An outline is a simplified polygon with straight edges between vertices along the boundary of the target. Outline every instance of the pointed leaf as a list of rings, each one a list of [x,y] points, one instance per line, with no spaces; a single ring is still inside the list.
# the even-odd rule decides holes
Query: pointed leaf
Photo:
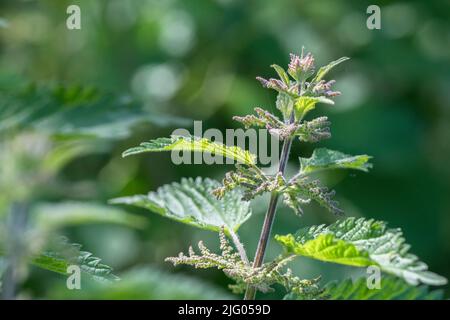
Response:
[[[338,59],[329,63],[329,64],[320,68],[317,73],[312,82],[317,82],[321,80],[329,71],[339,64],[350,59],[351,58],[346,57],[342,57]]]
[[[247,151],[235,146],[227,146],[221,143],[211,141],[205,138],[200,138],[192,136],[187,137],[181,136],[173,136],[170,138],[160,138],[139,144],[141,145],[127,150],[121,155],[124,157],[131,155],[147,152],[173,151],[177,150],[181,151],[204,152],[219,155],[249,165],[254,165],[256,162],[256,156]]]
[[[368,161],[372,158],[367,155],[359,155],[353,156],[345,154],[341,152],[328,149],[324,148],[319,148],[314,150],[313,155],[309,158],[299,158],[301,166],[301,172],[305,174],[318,171],[334,169],[350,169],[359,170],[367,172],[373,166]]]
[[[276,107],[282,112],[283,118],[286,122],[289,118],[292,112],[294,103],[292,98],[287,94],[282,92],[279,92],[277,96],[276,103]]]
[[[174,183],[160,187],[156,192],[151,192],[147,195],[138,195],[130,197],[119,198],[111,200],[111,203],[118,204],[128,204],[148,209],[151,211],[174,220],[201,228],[219,232],[222,225],[229,230],[237,230],[241,224],[245,222],[251,215],[251,210],[248,202],[241,200],[242,196],[242,191],[235,189],[225,193],[223,197],[219,201],[211,192],[222,185],[216,180],[196,178],[195,180],[191,178],[183,178],[180,183]]]
[[[316,104],[318,103],[322,103],[332,105],[334,105],[334,101],[323,96],[316,97],[310,96],[299,96],[301,97],[297,98],[294,105],[295,109],[295,117],[297,121],[303,119],[308,112],[314,109]]]
[[[288,252],[324,261],[356,266],[366,266],[370,264],[377,265],[384,271],[402,278],[410,284],[415,285],[422,283],[432,285],[443,285],[447,283],[447,279],[429,271],[427,265],[419,260],[417,256],[408,253],[410,246],[406,244],[400,229],[388,229],[383,221],[349,218],[344,220],[340,220],[329,226],[321,225],[299,230],[295,235],[276,236],[276,240],[280,242]]]
[[[289,86],[290,82],[289,77],[283,68],[278,65],[274,64],[272,64],[271,67],[274,68],[281,80],[288,86]]]

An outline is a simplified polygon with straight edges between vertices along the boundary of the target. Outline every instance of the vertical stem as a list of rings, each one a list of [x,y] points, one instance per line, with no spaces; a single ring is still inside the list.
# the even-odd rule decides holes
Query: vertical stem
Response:
[[[263,224],[255,256],[255,259],[253,263],[253,267],[257,268],[261,266],[263,262],[268,241],[271,233],[271,229],[274,221],[279,195],[278,193],[272,192],[270,200],[269,205]],[[281,156],[278,173],[279,172],[284,175],[285,168],[288,160],[293,138],[289,137],[284,141]],[[244,300],[254,300],[256,295],[256,290],[254,286],[248,285],[245,293]],[[294,122],[294,113],[292,113],[289,122],[292,123]]]

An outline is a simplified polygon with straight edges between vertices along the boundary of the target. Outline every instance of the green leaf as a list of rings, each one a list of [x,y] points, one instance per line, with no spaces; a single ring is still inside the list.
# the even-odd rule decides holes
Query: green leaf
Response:
[[[235,189],[225,193],[223,197],[219,201],[211,192],[222,185],[216,180],[198,178],[194,179],[190,178],[183,178],[180,183],[174,183],[160,187],[156,192],[151,192],[147,195],[141,195],[112,199],[109,203],[118,204],[127,204],[145,208],[151,211],[174,220],[201,228],[219,232],[221,227],[224,226],[229,230],[237,230],[241,224],[245,222],[251,215],[251,210],[248,202],[241,200],[242,196],[242,191]]]
[[[94,203],[89,203],[70,201],[52,204],[48,203],[39,204],[32,209],[31,214],[34,220],[36,226],[44,230],[53,230],[68,226],[80,225],[82,224],[105,223],[117,224],[137,228],[141,228],[146,225],[147,219],[139,216],[130,214],[118,208]]]
[[[53,245],[52,250],[45,251],[38,255],[33,256],[31,259],[31,264],[40,268],[65,275],[67,275],[67,268],[71,265],[75,265],[79,266],[81,271],[91,276],[95,281],[106,282],[116,281],[120,279],[112,273],[112,268],[106,265],[101,263],[101,259],[96,257],[91,253],[85,251],[81,251],[81,245],[77,244],[71,244],[67,242],[67,238]]]
[[[385,222],[365,219],[348,218],[344,220],[340,220],[328,226],[324,225],[315,226],[299,230],[295,235],[277,235],[275,239],[284,246],[287,252],[329,262],[355,266],[366,266],[370,264],[377,265],[385,272],[402,278],[410,284],[415,285],[422,283],[432,285],[443,285],[447,283],[447,279],[432,272],[428,271],[428,266],[419,260],[418,257],[408,252],[410,247],[406,242],[400,229],[388,229]]]
[[[370,289],[367,283],[367,278],[363,277],[356,280],[348,279],[341,281],[333,281],[327,284],[318,299],[337,300],[439,300],[443,299],[443,290],[436,290],[430,291],[427,286],[412,286],[403,280],[402,279],[390,276],[383,276],[380,280],[380,287]],[[284,298],[284,300],[305,300],[304,296],[293,293],[289,293]]]
[[[292,98],[287,94],[282,92],[279,92],[277,96],[276,103],[276,107],[282,112],[283,118],[286,122],[288,120],[292,112],[294,103]]]
[[[334,101],[323,96],[316,97],[310,96],[301,96],[295,100],[294,109],[295,107],[295,119],[298,121],[302,120],[308,112],[314,109],[316,104],[318,103],[322,103],[332,105],[334,105]]]
[[[201,138],[192,136],[187,137],[181,136],[173,136],[170,138],[160,138],[139,144],[140,146],[128,149],[121,155],[124,157],[131,155],[147,152],[174,151],[181,151],[204,152],[219,155],[249,165],[255,165],[256,161],[256,156],[247,151],[235,146],[227,146],[221,143],[211,141],[205,138]]]
[[[324,148],[319,148],[314,150],[313,155],[309,158],[300,158],[301,169],[301,173],[305,174],[324,170],[339,169],[349,169],[360,170],[366,172],[373,166],[368,161],[372,158],[367,155],[358,155],[354,156],[348,155],[338,151],[331,150]]]
[[[274,64],[272,64],[271,67],[274,68],[281,80],[288,86],[290,85],[290,82],[289,77],[283,68],[278,65]]]
[[[38,86],[32,85],[13,92],[4,92],[0,94],[0,133],[12,130],[34,129],[45,134],[69,136],[83,136],[104,138],[109,139],[126,137],[130,134],[133,127],[141,123],[151,123],[158,126],[179,125],[189,125],[189,120],[161,114],[154,111],[144,109],[139,103],[128,97],[121,97],[104,93],[90,87],[74,86]]]
[[[373,265],[374,264],[367,252],[358,250],[356,246],[351,243],[342,240],[336,239],[333,234],[322,234],[311,240],[307,241],[303,245],[298,245],[294,236],[290,234],[285,236],[276,236],[276,240],[280,242],[284,247],[289,248],[289,252],[294,254],[319,260],[327,262],[331,262],[341,264],[361,267]]]
[[[367,280],[365,277],[353,281],[349,279],[339,282],[331,282],[325,286],[325,290],[322,295],[331,300],[438,300],[443,298],[443,294],[442,290],[429,291],[427,286],[412,286],[403,280],[395,277],[383,276],[380,282],[380,289],[375,288],[371,289],[367,286]]]
[[[313,82],[317,82],[321,80],[329,71],[339,64],[350,59],[351,58],[346,57],[342,57],[337,60],[331,62],[327,65],[320,68],[316,74],[316,75],[312,81]]]

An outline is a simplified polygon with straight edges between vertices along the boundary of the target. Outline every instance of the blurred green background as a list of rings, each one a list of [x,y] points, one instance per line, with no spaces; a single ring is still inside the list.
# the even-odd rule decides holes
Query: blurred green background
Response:
[[[1,135],[0,164],[4,179],[0,178],[0,208],[5,216],[11,203],[18,199],[29,204],[74,201],[104,203],[113,197],[145,193],[182,177],[204,176],[220,179],[230,166],[172,165],[169,154],[156,154],[122,159],[120,155],[123,150],[142,141],[168,135],[178,127],[192,128],[193,120],[203,120],[203,128],[238,128],[231,116],[250,114],[256,105],[275,112],[275,93],[261,88],[255,76],[273,76],[270,64],[288,65],[289,53],[300,53],[302,46],[315,55],[317,66],[348,55],[352,59],[332,72],[337,87],[342,93],[332,108],[320,106],[315,114],[326,114],[332,121],[332,138],[319,144],[351,154],[366,153],[373,156],[374,169],[368,174],[331,173],[325,177],[327,185],[336,189],[337,197],[348,216],[361,216],[387,220],[391,227],[401,227],[413,250],[433,271],[450,278],[450,1],[376,1],[381,8],[381,30],[367,30],[366,9],[374,1],[348,1],[328,0],[312,1],[162,0],[0,1],[0,86],[3,96],[27,86],[77,85],[113,96],[131,98],[145,113],[129,118],[101,118],[104,126],[94,130],[104,148],[85,152],[65,162],[47,178],[28,185],[28,170],[35,174],[39,164],[28,162],[12,173],[17,160],[5,157],[8,152],[29,154],[33,148],[33,159],[39,163],[49,149],[35,147],[40,143],[48,147],[47,123]],[[221,272],[175,268],[163,261],[166,256],[174,255],[201,239],[215,247],[218,242],[215,234],[173,222],[142,210],[124,209],[147,218],[147,225],[139,229],[101,223],[72,226],[58,231],[100,257],[127,281],[116,294],[87,283],[78,293],[65,289],[65,277],[31,268],[21,284],[20,296],[26,298],[157,298],[202,297],[202,285],[221,297],[227,297],[226,286],[229,281]],[[287,233],[315,223],[331,223],[336,217],[311,204],[301,220],[284,207],[279,209],[273,233]],[[301,259],[293,267],[303,277],[323,275],[325,281],[355,276],[358,270]],[[268,198],[260,197],[255,202],[253,219],[241,228],[240,235],[250,254],[254,253]],[[160,278],[176,284],[175,275],[187,281],[186,288],[196,288],[189,297],[184,291],[166,293],[157,287]],[[81,7],[82,30],[66,29],[66,8],[71,3]],[[298,155],[309,156],[315,146],[295,144],[287,171],[296,172]],[[277,256],[280,247],[272,242],[267,257]],[[164,114],[167,118],[157,116],[141,123],[146,114]],[[56,122],[58,129],[67,128],[64,122]],[[50,180],[60,183],[48,188]],[[268,294],[260,298],[281,297]]]

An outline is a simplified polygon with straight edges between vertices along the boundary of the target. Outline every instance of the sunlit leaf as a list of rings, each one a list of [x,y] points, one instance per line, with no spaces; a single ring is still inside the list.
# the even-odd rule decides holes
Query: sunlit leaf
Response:
[[[307,113],[314,109],[317,103],[322,103],[332,105],[334,105],[334,101],[323,96],[316,97],[310,96],[301,96],[295,100],[294,108],[295,112],[295,116],[296,120],[300,120],[304,118]]]
[[[447,279],[428,270],[428,266],[419,260],[418,257],[408,252],[410,247],[406,242],[400,229],[388,229],[385,222],[363,219],[349,218],[344,220],[340,220],[328,226],[324,225],[315,226],[299,230],[295,235],[276,236],[277,241],[284,246],[287,252],[323,261],[355,266],[361,266],[374,265],[378,266],[384,271],[402,278],[410,284],[415,285],[422,283],[432,285],[443,285],[447,283]]]
[[[256,156],[247,151],[235,146],[227,146],[221,143],[211,141],[205,138],[200,138],[192,136],[187,137],[183,136],[173,136],[170,138],[160,138],[146,142],[141,143],[138,147],[130,148],[123,153],[123,157],[148,152],[173,151],[179,151],[204,152],[221,156],[249,165],[254,165],[256,162]]]

